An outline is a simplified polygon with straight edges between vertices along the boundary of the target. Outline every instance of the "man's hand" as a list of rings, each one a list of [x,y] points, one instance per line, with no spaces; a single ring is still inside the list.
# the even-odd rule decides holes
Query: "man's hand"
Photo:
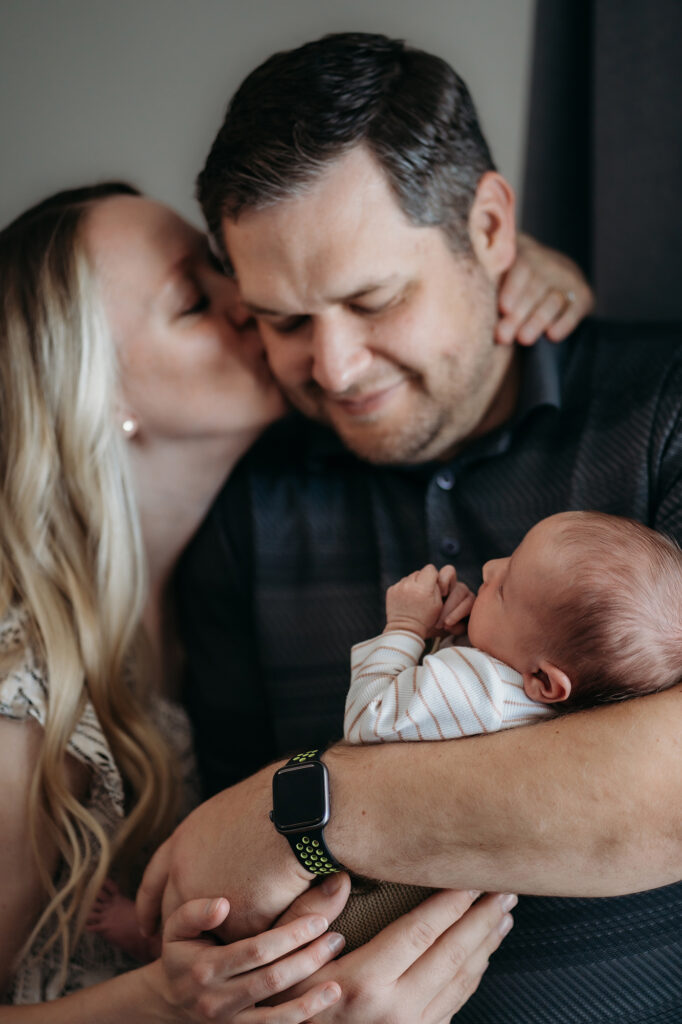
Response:
[[[452,566],[446,567],[440,572],[431,564],[401,579],[388,589],[386,596],[386,614],[387,624],[384,632],[395,630],[409,630],[424,638],[433,635],[431,631],[440,616],[443,606],[443,598],[447,592],[448,582],[455,570]]]
[[[155,854],[145,872],[137,897],[138,920],[143,933],[150,935],[156,930],[160,915],[165,921],[179,905],[208,892],[229,899],[230,913],[218,933],[227,941],[261,932],[308,887],[312,878],[297,861],[284,838],[277,833],[268,816],[272,805],[272,777],[276,766],[265,769],[207,801],[189,815]]]
[[[517,243],[517,259],[502,280],[498,299],[500,314],[495,336],[499,343],[510,344],[515,340],[524,345],[532,345],[544,332],[552,341],[561,341],[573,331],[581,320],[591,312],[594,306],[594,294],[578,266],[566,256],[542,245],[528,236],[520,234]]]
[[[491,956],[513,924],[508,912],[517,901],[513,895],[487,895],[471,906],[475,894],[446,890],[431,896],[414,910],[396,920],[365,945],[339,960],[324,967],[313,977],[316,984],[334,980],[341,986],[341,998],[334,1006],[315,1015],[315,1024],[379,1024],[388,1020],[398,1024],[446,1024],[476,990]],[[282,997],[291,998],[299,994],[301,987],[297,986]],[[306,909],[310,912],[316,909],[309,902]]]

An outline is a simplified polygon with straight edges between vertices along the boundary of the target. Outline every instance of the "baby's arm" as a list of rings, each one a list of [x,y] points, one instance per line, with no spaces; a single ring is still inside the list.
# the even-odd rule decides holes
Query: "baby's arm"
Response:
[[[411,740],[456,738],[464,734],[461,724],[464,716],[456,711],[458,702],[467,699],[462,684],[471,671],[469,665],[455,652],[443,651],[424,659],[424,665],[419,665],[427,637],[436,635],[436,625],[449,602],[448,620],[455,619],[455,606],[467,615],[473,596],[464,585],[458,583],[454,568],[450,565],[439,571],[430,565],[401,580],[387,591],[387,625],[382,635],[355,646],[351,654],[351,683],[346,703],[345,739],[353,743],[399,740]]]

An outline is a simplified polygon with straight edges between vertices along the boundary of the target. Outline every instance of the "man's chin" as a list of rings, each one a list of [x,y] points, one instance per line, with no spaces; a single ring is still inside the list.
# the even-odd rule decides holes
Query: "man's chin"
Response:
[[[361,419],[345,415],[335,407],[331,409],[324,401],[318,402],[296,393],[289,393],[290,402],[305,416],[332,429],[347,448],[360,459],[376,465],[417,464],[438,458],[447,442],[443,439],[446,432],[446,415],[433,418],[424,416],[420,424],[419,413],[401,416],[397,422],[390,422],[391,418],[378,416]]]
[[[406,430],[404,425],[392,429],[386,425],[372,427],[368,424],[358,425],[353,428],[344,423],[332,422],[331,425],[345,446],[357,456],[363,460],[376,465],[399,465],[420,464],[436,457],[441,446],[439,442],[440,424],[433,425],[430,429],[417,432],[412,429]]]

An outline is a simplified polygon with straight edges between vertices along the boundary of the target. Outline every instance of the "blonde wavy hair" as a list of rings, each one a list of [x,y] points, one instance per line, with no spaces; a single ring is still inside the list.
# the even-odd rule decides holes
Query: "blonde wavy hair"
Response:
[[[45,891],[45,908],[20,956],[40,937],[42,952],[59,942],[63,976],[95,896],[113,863],[125,875],[143,848],[153,848],[172,828],[176,792],[169,753],[149,714],[149,689],[142,678],[143,645],[140,622],[145,596],[145,565],[139,520],[123,440],[114,415],[118,369],[113,343],[97,298],[96,283],[84,248],[82,226],[92,204],[113,195],[138,193],[128,185],[114,183],[59,193],[23,214],[0,234],[0,619],[18,606],[28,620],[28,639],[49,681],[48,712],[37,770],[32,781],[29,809],[34,850]],[[68,789],[66,747],[89,697],[126,784],[126,815],[113,839]],[[62,859],[56,884],[36,836],[48,834]],[[3,673],[23,654],[19,648],[4,655]]]

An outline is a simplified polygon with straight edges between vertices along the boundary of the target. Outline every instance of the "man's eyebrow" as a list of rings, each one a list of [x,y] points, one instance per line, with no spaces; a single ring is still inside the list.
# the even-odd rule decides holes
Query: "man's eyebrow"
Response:
[[[332,303],[347,302],[358,299],[395,283],[406,284],[406,280],[400,275],[394,274],[384,279],[367,283],[350,293],[331,297],[328,301]],[[292,316],[303,315],[297,311],[296,313],[277,310],[262,306],[255,302],[249,301],[246,297],[242,297],[242,301],[248,310],[255,315],[268,316]]]

